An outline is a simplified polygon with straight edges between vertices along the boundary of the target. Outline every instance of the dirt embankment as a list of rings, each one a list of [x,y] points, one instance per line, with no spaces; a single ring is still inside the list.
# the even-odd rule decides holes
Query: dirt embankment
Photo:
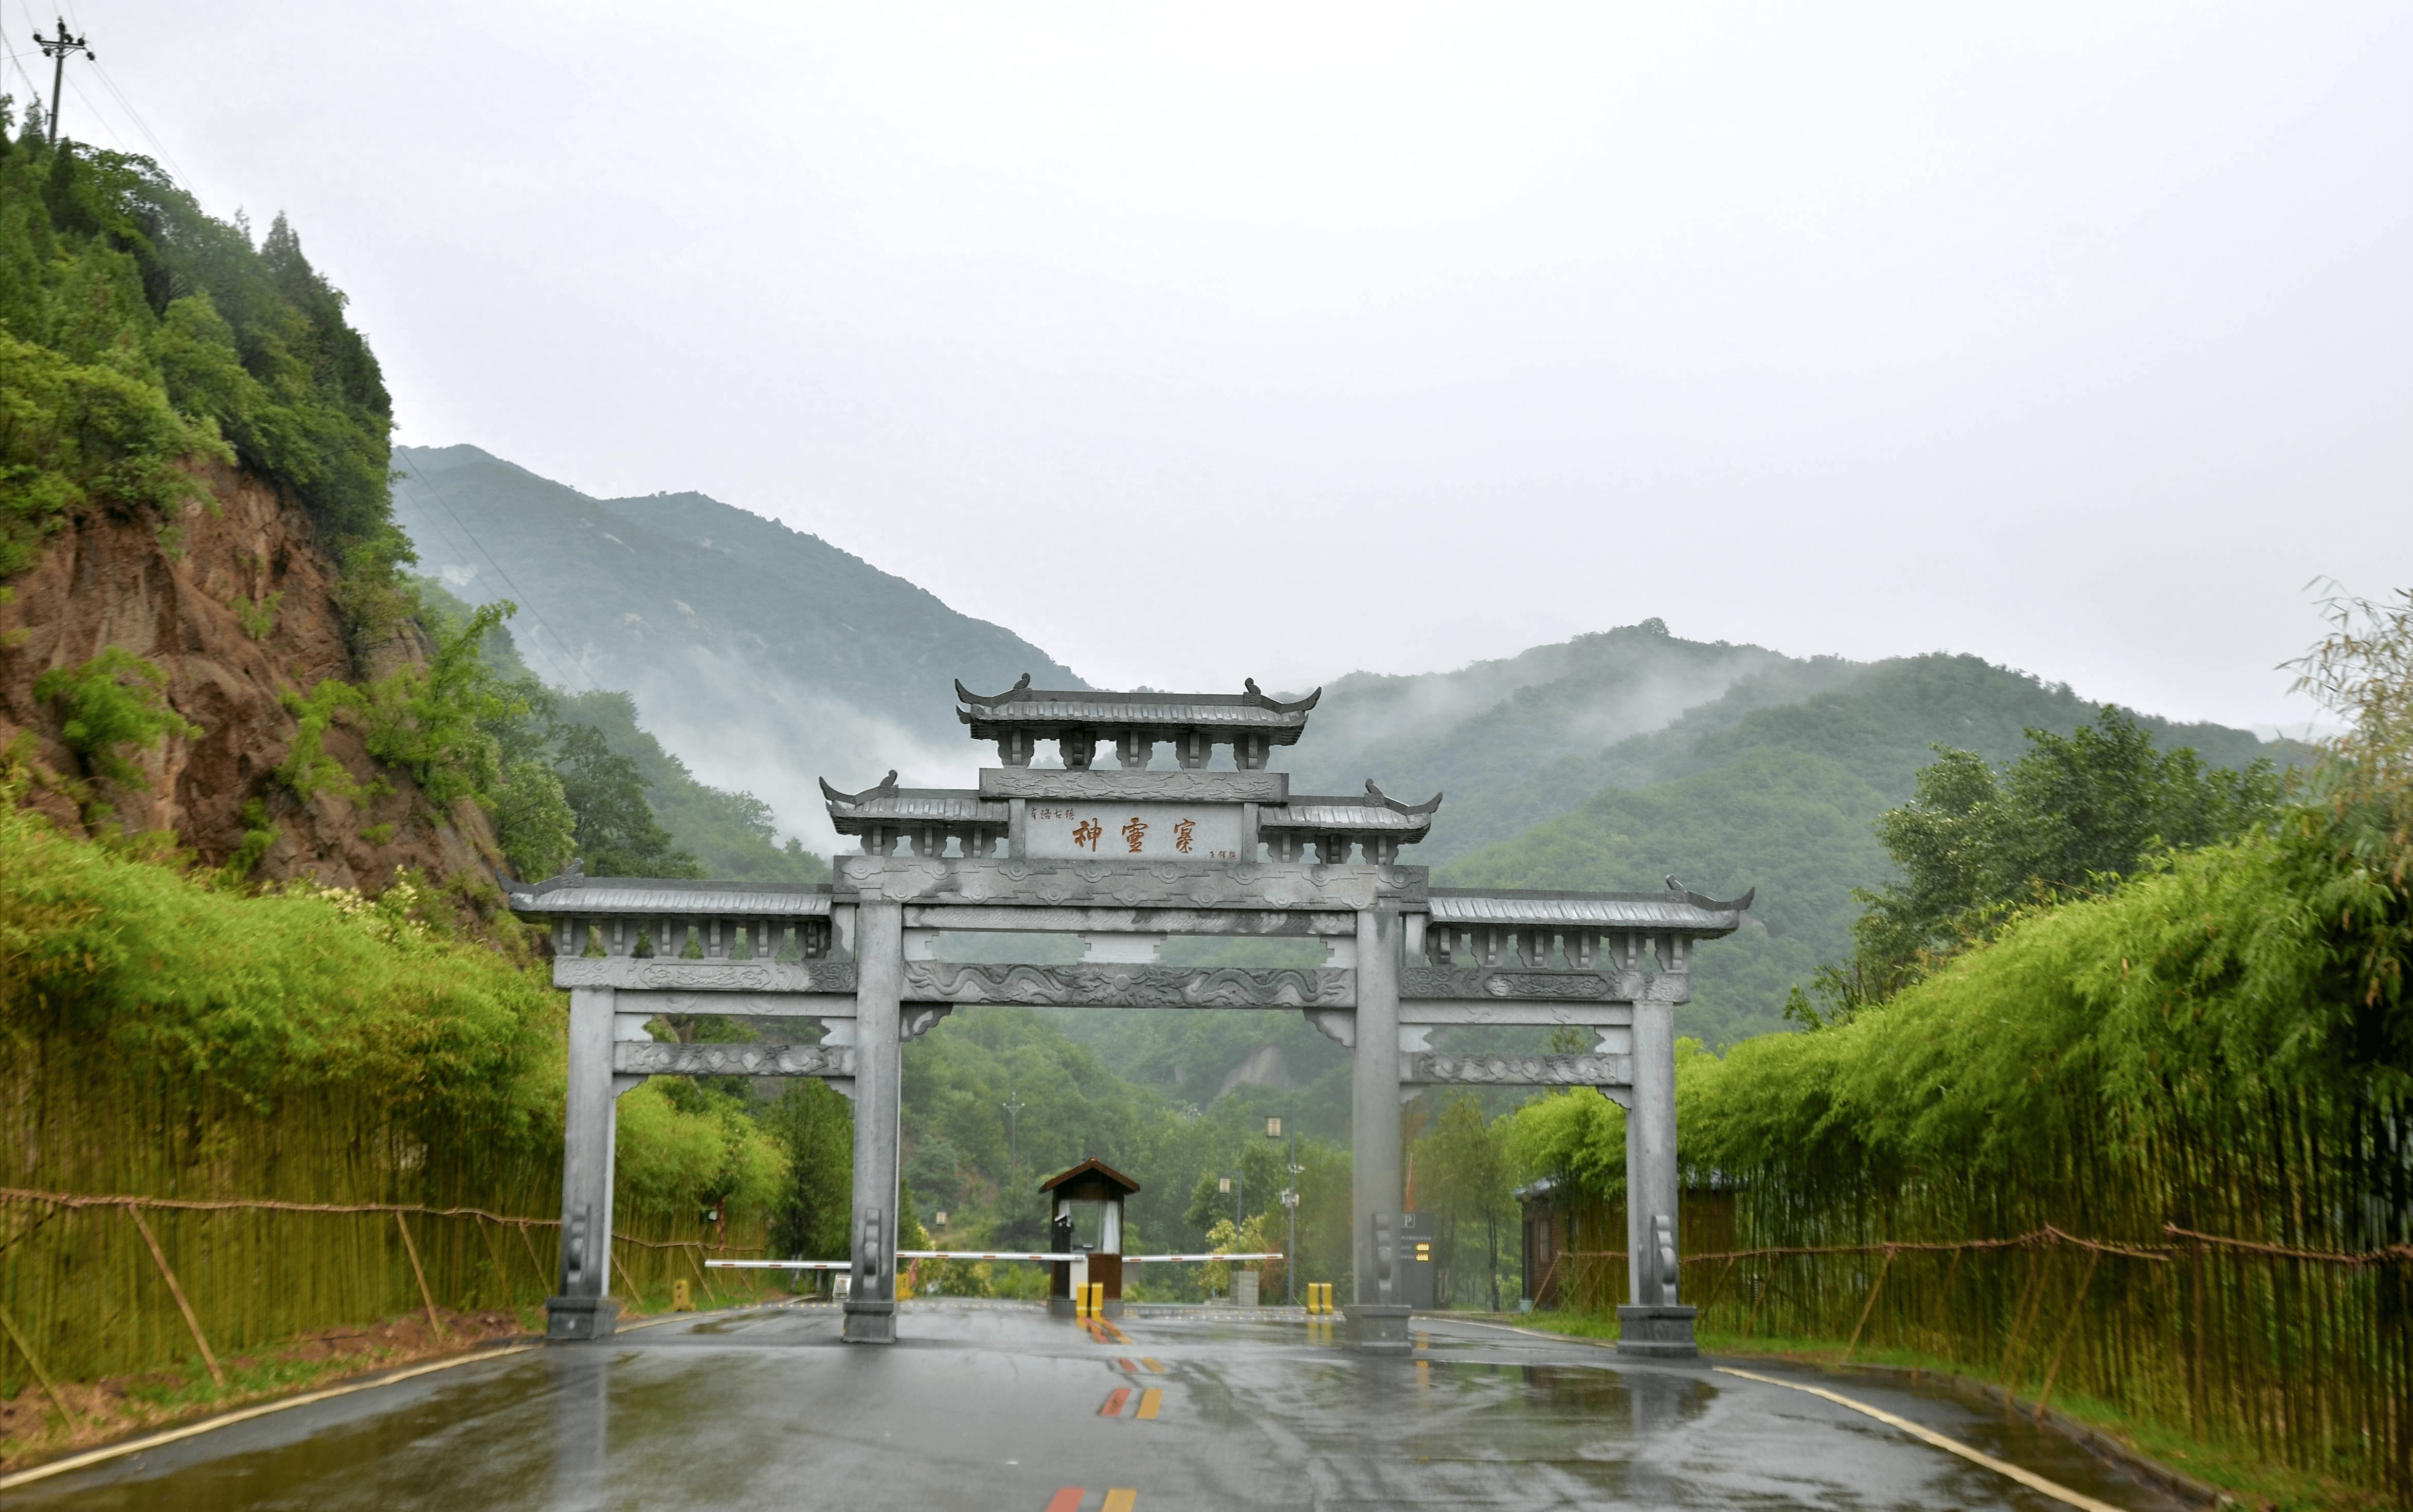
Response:
[[[148,789],[102,788],[116,825],[129,830],[169,830],[204,864],[221,865],[244,844],[246,803],[256,800],[279,832],[251,874],[382,891],[401,867],[421,870],[434,880],[492,880],[496,845],[487,815],[466,801],[439,815],[406,772],[381,768],[341,721],[325,734],[325,749],[357,780],[381,779],[385,791],[354,803],[324,790],[304,803],[273,776],[293,744],[298,723],[280,699],[332,677],[356,682],[392,667],[362,668],[348,648],[334,594],[339,577],[304,513],[271,490],[228,467],[204,468],[215,506],[192,504],[171,526],[97,512],[57,534],[36,564],[9,581],[15,600],[0,606],[0,748],[31,731],[37,771],[81,776],[78,755],[61,740],[62,711],[34,697],[34,681],[49,668],[79,666],[112,644],[155,663],[167,672],[166,702],[200,733],[171,738],[136,759],[149,776]],[[59,784],[37,782],[26,800],[77,833],[84,829],[76,801]],[[379,658],[417,658],[424,648],[404,641]]]

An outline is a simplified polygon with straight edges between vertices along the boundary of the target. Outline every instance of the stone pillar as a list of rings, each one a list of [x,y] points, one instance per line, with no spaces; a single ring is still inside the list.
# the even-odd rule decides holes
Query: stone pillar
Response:
[[[616,1105],[612,1066],[615,991],[608,988],[573,989],[570,1007],[558,1295],[547,1299],[548,1337],[559,1340],[601,1339],[614,1334],[618,1304],[610,1297],[612,1218]]]
[[[899,1184],[902,945],[902,905],[866,897],[858,905],[854,946],[857,963],[857,1015],[854,1040],[855,1071],[851,1295],[844,1306],[843,1338],[849,1343],[887,1343],[895,1342],[896,1217]]]
[[[1346,1310],[1353,1340],[1365,1353],[1409,1354],[1413,1347],[1408,1333],[1409,1307],[1399,1301],[1399,1250],[1401,1203],[1399,976],[1403,919],[1394,908],[1358,912],[1355,956],[1356,1000],[1353,1086],[1353,1305]]]
[[[1620,1308],[1620,1351],[1660,1357],[1691,1357],[1698,1354],[1694,1339],[1695,1308],[1680,1304],[1676,1259],[1680,1254],[1678,1226],[1680,1187],[1674,1079],[1673,1004],[1645,992],[1634,1008],[1632,1105],[1627,1115],[1627,1146],[1630,1304]],[[1686,941],[1662,942],[1662,968],[1680,964]]]

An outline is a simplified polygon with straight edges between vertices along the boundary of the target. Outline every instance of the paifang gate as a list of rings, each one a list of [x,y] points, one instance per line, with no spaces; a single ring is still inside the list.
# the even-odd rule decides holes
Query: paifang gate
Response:
[[[848,795],[822,784],[832,822],[864,850],[836,858],[833,883],[797,886],[564,875],[510,893],[516,914],[553,924],[555,983],[571,993],[559,1294],[548,1301],[551,1338],[608,1337],[617,1314],[608,1292],[615,1096],[649,1075],[819,1076],[852,1097],[855,1121],[849,1342],[894,1342],[901,1048],[960,1005],[1009,1003],[1140,1009],[1292,1008],[1354,1052],[1353,1339],[1369,1352],[1408,1352],[1408,1307],[1396,1300],[1402,1089],[1432,1084],[1591,1086],[1628,1108],[1630,1305],[1621,1309],[1621,1348],[1650,1354],[1693,1354],[1693,1311],[1680,1300],[1672,1008],[1686,1000],[1695,942],[1733,932],[1753,897],[1722,903],[1681,889],[1636,894],[1440,888],[1398,855],[1428,833],[1441,799],[1406,805],[1368,782],[1364,796],[1298,796],[1266,764],[1273,747],[1296,743],[1318,697],[1284,703],[1260,692],[1192,696],[1033,690],[1027,676],[1007,693],[981,697],[957,685],[959,719],[1003,758],[966,790],[879,786]],[[1172,935],[1301,937],[1325,944],[1326,963],[1310,969],[1158,965],[1158,946]],[[644,1028],[656,1014],[697,1013],[822,1021],[820,1044],[659,1044]],[[1433,1051],[1430,1031],[1455,1025],[1578,1026],[1596,1032],[1592,1053],[1499,1056]],[[946,960],[946,936],[1000,932],[1079,935],[1088,949],[1074,966],[995,965]],[[1055,743],[1061,768],[1029,765],[1040,741]],[[1216,747],[1228,747],[1234,770],[1207,770]],[[1150,769],[1158,745],[1172,746],[1174,769]]]

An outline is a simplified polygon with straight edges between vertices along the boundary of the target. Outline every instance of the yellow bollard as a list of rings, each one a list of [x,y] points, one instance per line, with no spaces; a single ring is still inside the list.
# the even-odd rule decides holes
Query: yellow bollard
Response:
[[[1077,1318],[1086,1318],[1089,1316],[1089,1287],[1086,1284],[1073,1287],[1075,1305],[1075,1314]]]
[[[674,1282],[672,1312],[690,1312],[696,1310],[690,1292],[689,1283],[683,1278]]]
[[[1102,1318],[1104,1316],[1104,1288],[1103,1283],[1094,1283],[1089,1284],[1090,1298],[1089,1316]]]

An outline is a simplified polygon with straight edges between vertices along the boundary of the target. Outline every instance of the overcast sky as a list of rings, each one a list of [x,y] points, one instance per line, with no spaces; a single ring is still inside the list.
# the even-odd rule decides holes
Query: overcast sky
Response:
[[[2261,725],[2307,717],[2274,667],[2318,633],[2308,579],[2375,595],[2413,579],[2413,10],[2400,5],[1750,6],[618,5],[74,2],[64,8],[100,56],[69,71],[68,135],[165,154],[215,213],[288,213],[384,360],[404,442],[467,442],[600,495],[694,488],[813,532],[1034,640],[1103,685],[1295,684],[1350,669],[1429,670],[1656,614],[1680,634],[1866,657],[1940,648],[1975,653],[2158,712]],[[3,0],[12,60],[52,10]]]

